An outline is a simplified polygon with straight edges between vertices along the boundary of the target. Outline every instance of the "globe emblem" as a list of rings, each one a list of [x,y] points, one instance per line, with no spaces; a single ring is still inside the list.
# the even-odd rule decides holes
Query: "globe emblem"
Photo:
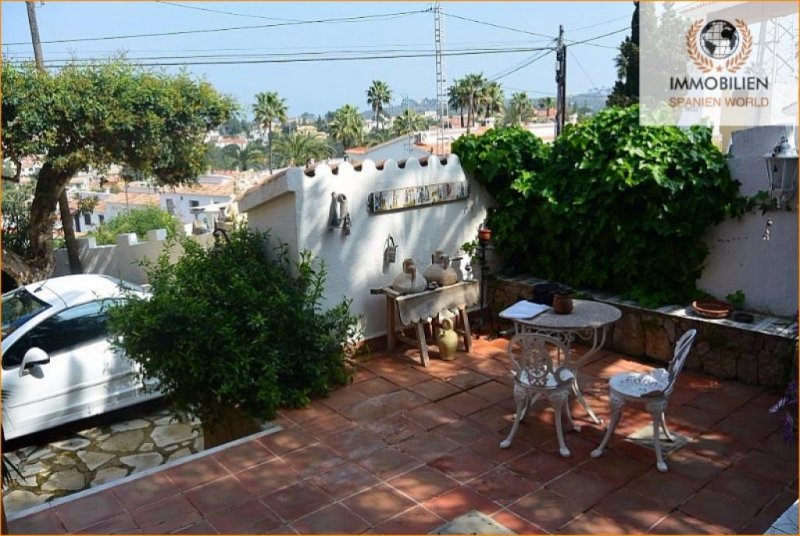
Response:
[[[727,21],[721,20],[715,20],[706,24],[701,31],[700,36],[700,46],[706,55],[714,59],[719,60],[727,58],[735,52],[739,42],[739,37],[737,29]]]

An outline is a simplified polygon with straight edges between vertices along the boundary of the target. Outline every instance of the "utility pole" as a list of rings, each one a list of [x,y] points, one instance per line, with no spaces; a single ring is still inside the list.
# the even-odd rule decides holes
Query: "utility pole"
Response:
[[[556,137],[560,135],[564,128],[566,113],[566,63],[567,51],[564,42],[564,34],[563,25],[560,25],[556,58],[556,71],[557,93],[555,130]]]
[[[437,117],[438,121],[437,128],[437,154],[444,155],[445,137],[445,131],[449,117],[449,102],[447,97],[445,63],[443,53],[444,33],[443,8],[437,1],[434,6],[436,65],[437,87]]]
[[[67,251],[70,269],[71,274],[79,274],[83,272],[78,252],[74,226],[70,209],[69,208],[69,201],[65,185],[60,195],[58,202]],[[34,2],[30,1],[26,1],[27,12],[34,52],[36,66],[41,71],[45,71],[44,63],[39,34]]]

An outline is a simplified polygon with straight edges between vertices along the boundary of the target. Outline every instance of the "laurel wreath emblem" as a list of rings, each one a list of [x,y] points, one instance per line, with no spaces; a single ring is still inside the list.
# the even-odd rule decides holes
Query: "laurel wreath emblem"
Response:
[[[703,25],[704,20],[696,20],[690,27],[686,35],[686,47],[688,55],[697,68],[703,73],[707,73],[712,71],[714,67],[713,61],[698,50],[698,42],[697,37]]]
[[[701,53],[698,47],[698,36],[703,26],[704,20],[696,20],[689,28],[686,34],[686,49],[689,57],[696,67],[703,73],[707,73],[712,72],[715,68],[715,63],[712,59]],[[742,40],[742,44],[738,53],[727,59],[724,65],[729,72],[734,73],[743,67],[752,52],[752,35],[746,23],[740,19],[736,19],[734,25],[740,33]],[[716,67],[717,70],[721,70],[721,67]]]
[[[735,19],[735,26],[740,33],[742,40],[742,45],[740,51],[735,55],[731,57],[726,61],[725,66],[729,72],[734,73],[738,71],[746,62],[752,51],[752,35],[746,23],[740,19]]]

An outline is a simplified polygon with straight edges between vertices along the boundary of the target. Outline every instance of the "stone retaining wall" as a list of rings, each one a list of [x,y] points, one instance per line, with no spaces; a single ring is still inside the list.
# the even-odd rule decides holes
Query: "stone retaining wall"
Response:
[[[781,390],[786,386],[791,365],[796,356],[795,343],[796,332],[790,319],[757,315],[753,324],[743,324],[726,320],[712,320],[691,316],[684,306],[670,306],[655,310],[642,308],[617,296],[589,292],[589,299],[610,303],[622,310],[622,317],[610,330],[606,348],[635,357],[652,359],[666,364],[671,358],[675,342],[685,330],[698,328],[698,336],[685,366],[689,370],[702,372],[721,379],[733,379],[743,383]],[[489,303],[495,316],[506,307],[522,298],[531,297],[531,286],[543,280],[527,277],[501,278],[494,281],[489,292]]]

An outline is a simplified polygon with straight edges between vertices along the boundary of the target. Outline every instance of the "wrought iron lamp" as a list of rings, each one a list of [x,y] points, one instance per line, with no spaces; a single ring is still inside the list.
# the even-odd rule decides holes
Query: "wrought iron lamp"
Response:
[[[480,299],[480,317],[479,322],[476,328],[476,333],[480,332],[485,320],[487,313],[489,316],[489,322],[494,333],[494,319],[491,313],[491,310],[486,307],[486,297],[489,269],[486,257],[486,253],[490,246],[492,231],[484,224],[480,225],[478,232],[478,245],[475,250],[475,255],[478,260],[481,272],[480,279],[480,289],[479,293]]]
[[[793,200],[797,192],[798,172],[798,154],[796,149],[789,141],[786,136],[782,136],[780,140],[770,153],[764,156],[766,162],[769,184],[769,191],[771,196],[776,202],[780,209]]]

